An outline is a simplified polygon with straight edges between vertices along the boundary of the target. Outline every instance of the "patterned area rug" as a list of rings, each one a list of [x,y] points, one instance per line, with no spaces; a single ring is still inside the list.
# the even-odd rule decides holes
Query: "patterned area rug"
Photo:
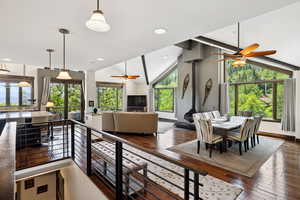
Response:
[[[242,191],[241,188],[223,181],[214,177],[208,175],[206,176],[200,176],[198,181],[205,186],[199,188],[199,194],[202,199],[215,200],[233,200],[237,198]],[[182,187],[184,186],[184,178],[180,176],[145,160],[144,161],[148,163],[148,170],[164,178],[173,183]],[[177,172],[183,175],[184,173],[184,169],[176,165],[152,155],[134,148],[124,144],[124,149],[127,149],[136,153],[142,157],[146,158],[167,168]],[[151,173],[148,173],[148,177],[155,182],[183,198],[184,196],[183,191],[156,176]],[[191,190],[193,192],[193,186],[190,182]],[[190,174],[191,179],[193,176],[193,174]],[[191,195],[189,199],[193,199]]]
[[[192,157],[192,158],[197,159],[218,167],[240,174],[249,177],[253,177],[258,170],[278,148],[282,145],[284,141],[273,138],[266,137],[260,136],[260,144],[256,144],[256,146],[245,153],[243,147],[243,155],[241,156],[239,155],[238,144],[233,145],[226,153],[221,154],[216,150],[213,151],[212,158],[209,158],[209,152],[205,149],[205,145],[201,142],[200,149],[200,154],[197,154],[197,142],[196,140],[174,146],[168,149],[169,150]]]

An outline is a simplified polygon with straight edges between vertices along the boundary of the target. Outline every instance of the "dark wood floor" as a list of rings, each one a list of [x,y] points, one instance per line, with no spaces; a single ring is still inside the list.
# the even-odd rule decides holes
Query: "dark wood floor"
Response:
[[[283,199],[300,200],[300,143],[296,143],[291,141],[285,141],[283,145],[279,148],[277,152],[272,155],[267,162],[266,161],[253,178],[249,178],[208,164],[167,150],[166,149],[175,145],[190,141],[196,138],[196,133],[192,131],[180,129],[172,129],[163,134],[159,134],[157,137],[153,136],[138,136],[117,134],[121,137],[144,148],[150,149],[153,151],[158,152],[180,161],[195,168],[206,170],[210,175],[223,180],[229,183],[240,186],[244,189],[244,192],[240,195],[238,199],[251,199],[255,200],[262,199]]]
[[[179,144],[196,139],[196,133],[192,131],[180,129],[171,129],[164,134],[160,134],[157,136],[147,135],[131,135],[117,134],[117,136],[121,137],[140,147],[151,151],[155,153],[162,154],[197,169],[207,171],[210,175],[223,180],[229,183],[242,187],[244,191],[239,197],[238,199],[251,199],[255,200],[262,199],[283,199],[300,200],[300,143],[296,143],[291,141],[285,141],[283,145],[279,148],[277,152],[272,155],[266,163],[261,167],[253,178],[248,178],[226,170],[222,169],[177,153],[169,151],[166,149],[178,144]],[[93,175],[91,178],[94,182],[109,198],[113,198],[113,193],[96,178]],[[34,160],[29,159],[31,165],[36,164]],[[47,152],[44,148],[42,152]],[[17,161],[17,166],[19,166],[18,159]],[[36,151],[40,151],[37,148]],[[53,155],[49,157],[53,158]]]

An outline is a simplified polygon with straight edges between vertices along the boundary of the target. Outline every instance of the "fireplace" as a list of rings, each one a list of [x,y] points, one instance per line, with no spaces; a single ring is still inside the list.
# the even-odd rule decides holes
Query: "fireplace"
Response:
[[[145,95],[128,95],[127,98],[127,111],[130,112],[147,112],[147,96]]]

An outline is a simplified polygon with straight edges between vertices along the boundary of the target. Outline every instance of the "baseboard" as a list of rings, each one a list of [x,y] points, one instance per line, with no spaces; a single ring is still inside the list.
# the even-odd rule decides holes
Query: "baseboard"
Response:
[[[275,133],[263,132],[261,131],[257,134],[259,135],[271,137],[279,138],[292,141],[296,141],[299,140],[300,142],[300,139],[296,139],[295,136],[280,134]]]

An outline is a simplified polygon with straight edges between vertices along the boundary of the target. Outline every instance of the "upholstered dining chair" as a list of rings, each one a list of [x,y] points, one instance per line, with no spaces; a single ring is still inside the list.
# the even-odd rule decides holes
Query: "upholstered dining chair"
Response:
[[[257,143],[259,144],[259,137],[257,133],[258,133],[259,129],[263,116],[262,115],[258,115],[254,117],[253,131],[252,132],[251,143],[252,147],[256,146],[256,141],[254,140],[257,139]],[[255,137],[256,135],[256,138]]]
[[[221,115],[219,111],[217,109],[216,111],[212,111],[212,115],[213,113],[214,118],[221,118]]]
[[[220,153],[222,153],[222,144],[223,138],[220,136],[213,134],[213,127],[211,121],[211,120],[204,119],[199,116],[200,115],[195,114],[193,115],[194,119],[194,122],[196,127],[197,135],[197,140],[198,138],[197,145],[197,152],[199,155],[200,151],[200,143],[201,141],[208,145],[209,149],[209,156],[211,159],[212,154],[212,150],[215,145],[219,143]]]
[[[227,139],[234,141],[237,141],[239,144],[239,150],[241,156],[242,154],[242,143],[244,143],[244,148],[246,153],[247,151],[247,141],[249,136],[253,130],[253,126],[254,120],[249,118],[247,118],[243,123],[239,131],[239,132],[232,131],[228,132]]]
[[[214,114],[213,116],[212,112],[206,112],[202,113],[206,118],[207,119],[214,119]]]

